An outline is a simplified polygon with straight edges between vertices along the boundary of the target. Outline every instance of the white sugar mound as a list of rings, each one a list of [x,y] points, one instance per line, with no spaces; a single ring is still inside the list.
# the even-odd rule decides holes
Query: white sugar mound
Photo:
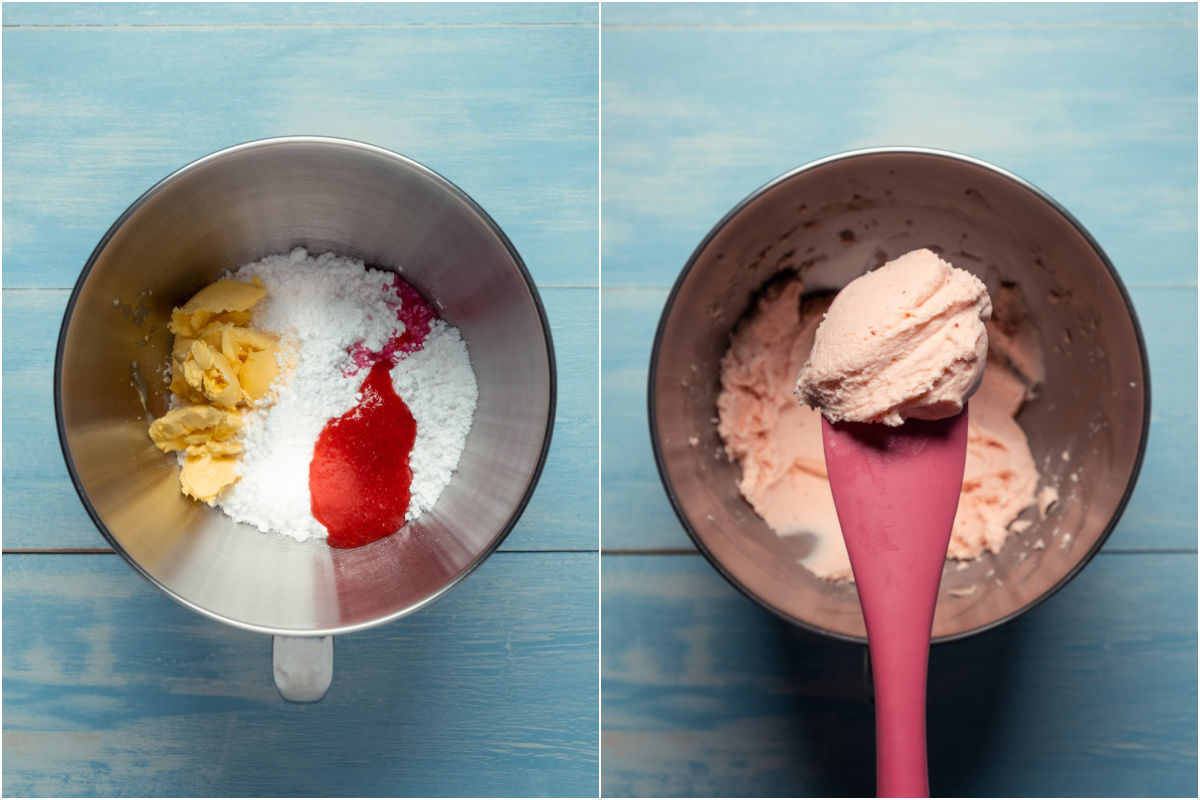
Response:
[[[407,404],[417,423],[417,433],[410,461],[413,474],[412,495],[406,518],[411,521],[432,507],[449,482],[458,464],[473,417],[478,395],[476,382],[465,345],[457,329],[438,319],[433,325],[422,349],[408,355],[393,368],[391,374],[396,392]]]
[[[245,281],[259,277],[268,293],[254,308],[252,325],[281,337],[282,373],[271,405],[249,411],[245,417],[240,479],[218,497],[218,506],[234,520],[300,540],[327,537],[327,530],[312,515],[308,481],[309,467],[317,439],[327,423],[349,411],[358,401],[358,391],[369,370],[355,366],[347,352],[358,343],[375,352],[404,329],[393,310],[399,302],[390,273],[366,268],[363,262],[326,253],[315,257],[299,247],[286,255],[273,255],[236,269],[229,277]],[[433,507],[456,469],[473,419],[478,393],[466,346],[456,328],[439,319],[434,323],[422,349],[402,357],[391,372],[394,387],[417,421],[417,434],[410,460],[413,475],[407,520],[412,521]]]

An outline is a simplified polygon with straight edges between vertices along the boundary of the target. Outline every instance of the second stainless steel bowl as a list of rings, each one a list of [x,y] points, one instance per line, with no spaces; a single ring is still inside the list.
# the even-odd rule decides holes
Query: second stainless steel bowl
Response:
[[[1011,539],[1001,552],[945,572],[934,624],[934,641],[954,639],[991,628],[1031,608],[1069,581],[1094,555],[1117,522],[1136,481],[1149,429],[1149,376],[1145,348],[1133,306],[1113,266],[1082,225],[1045,194],[1007,172],[971,158],[939,151],[906,148],[858,151],[828,158],[790,172],[752,194],[715,226],[687,263],[667,299],[653,346],[649,379],[649,413],[653,450],[670,501],[696,545],[725,577],[757,602],[795,624],[838,639],[866,641],[861,612],[853,585],[823,582],[798,564],[799,540],[773,534],[736,489],[739,467],[725,459],[714,422],[720,363],[734,329],[766,282],[784,272],[798,272],[810,291],[836,290],[863,272],[919,246],[940,250],[956,265],[978,274],[993,291],[1003,281],[1019,285],[1044,349],[1048,377],[1038,397],[1019,416],[1044,479],[1060,488],[1061,500],[1045,521],[1032,512],[1033,529]]]

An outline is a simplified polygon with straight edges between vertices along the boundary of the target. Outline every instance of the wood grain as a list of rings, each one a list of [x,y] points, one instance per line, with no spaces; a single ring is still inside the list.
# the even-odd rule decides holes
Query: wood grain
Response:
[[[603,557],[602,791],[605,796],[872,796],[874,784],[873,713],[863,682],[863,648],[830,641],[791,628],[736,592],[699,555],[608,556]],[[1041,607],[989,634],[934,648],[931,658],[928,725],[931,789],[935,796],[1191,796],[1196,788],[1196,683],[1178,677],[1196,674],[1196,555],[1149,555],[1099,556],[1073,583]]]
[[[1070,209],[1101,243],[1132,293],[1149,348],[1154,392],[1150,440],[1138,488],[1105,549],[1064,591],[1016,622],[974,639],[936,648],[931,667],[930,747],[934,794],[952,796],[1193,796],[1196,791],[1196,119],[1196,6],[1152,4],[1008,4],[608,3],[602,7],[602,316],[602,791],[609,796],[832,796],[873,794],[873,721],[862,683],[862,650],[797,633],[734,591],[694,549],[667,502],[651,455],[646,417],[646,373],[652,339],[668,290],[695,247],[729,209],[765,182],[810,160],[863,146],[912,145],[954,150],[987,160],[1026,178]]]
[[[316,796],[383,795],[447,796],[594,795],[596,788],[597,555],[593,553],[496,554],[460,585],[425,610],[385,626],[336,638],[334,683],[322,703],[299,707],[280,700],[271,680],[270,639],[209,621],[166,598],[115,556],[10,555],[4,558],[4,792],[6,796]]]
[[[422,27],[473,26],[502,27],[514,25],[578,25],[594,27],[597,17],[597,3],[456,3],[448,7],[441,3],[352,3],[330,2],[300,3],[171,3],[115,3],[25,3],[6,6],[3,16],[5,26],[45,27],[115,26],[120,27],[281,27],[294,26],[317,27],[394,27],[401,26]]]
[[[598,781],[598,396],[598,9],[596,4],[95,4],[71,3],[4,6],[3,432],[4,644],[3,791],[8,796],[591,796]],[[162,177],[203,154],[250,139],[303,133],[357,138],[414,157],[460,186],[493,216],[521,254],[541,290],[555,341],[559,393],[553,444],[538,490],[502,551],[431,607],[390,625],[338,638],[334,684],[322,703],[301,708],[280,700],[271,681],[270,640],[214,623],[170,601],[105,548],[68,482],[54,429],[51,380],[58,325],[71,287],[95,244],[126,206]]]
[[[675,9],[634,4],[606,8],[602,44],[603,259],[605,287],[664,287],[713,225],[747,194],[779,175],[814,159],[866,146],[917,145],[967,153],[1016,173],[1055,197],[1089,228],[1131,284],[1195,285],[1196,246],[1196,7],[1033,9],[1024,5],[914,4],[838,8],[805,4],[737,7],[683,4]],[[944,14],[957,23],[948,30],[940,22]],[[1057,24],[1036,24],[1049,14]]]
[[[862,650],[797,633],[736,593],[692,548],[665,499],[650,454],[645,419],[645,365],[666,290],[696,244],[728,208],[768,179],[814,158],[864,145],[915,144],[963,151],[1017,172],[1070,208],[1104,246],[1132,290],[1150,350],[1155,392],[1150,446],[1138,489],[1107,547],[1061,595],[1001,630],[934,651],[930,722],[933,791],[948,795],[1196,795],[1196,4],[505,3],[36,4],[3,7],[4,546],[48,550],[4,556],[4,792],[8,795],[257,795],[594,796],[597,791],[597,659],[603,667],[604,795],[731,795],[870,794],[872,727],[862,681]],[[194,158],[239,141],[298,132],[353,137],[415,157],[457,183],[493,216],[521,252],[544,295],[555,338],[561,387],[554,440],[539,490],[503,549],[443,599],[410,618],[338,639],[335,683],[325,703],[302,708],[282,703],[270,682],[268,639],[215,624],[173,603],[107,552],[66,480],[54,432],[49,385],[55,334],[69,288],[104,230],[146,187]],[[596,515],[604,524],[604,653],[598,655]],[[602,212],[603,312],[596,254]]]
[[[243,141],[277,135],[318,134],[362,140],[412,157],[456,183],[488,212],[511,239],[540,286],[596,286],[598,44],[594,25],[549,25],[362,28],[314,25],[295,28],[219,26],[144,29],[129,25],[53,28],[10,26],[4,28],[4,287],[69,288],[98,240],[120,213],[155,182],[200,156]]]
[[[895,31],[907,27],[947,29],[974,28],[990,30],[1067,27],[1165,26],[1196,21],[1196,10],[1185,5],[1161,3],[1120,3],[1104,4],[1042,3],[1018,8],[1002,3],[979,4],[967,3],[890,3],[864,9],[845,3],[739,3],[723,2],[696,4],[651,2],[634,4],[616,3],[603,5],[602,19],[605,30],[628,28],[670,28],[740,30],[768,27],[775,29],[813,29],[825,31],[856,29]]]

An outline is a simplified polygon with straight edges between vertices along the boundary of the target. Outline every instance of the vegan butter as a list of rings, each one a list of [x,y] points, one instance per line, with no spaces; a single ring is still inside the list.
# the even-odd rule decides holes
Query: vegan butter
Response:
[[[279,373],[279,346],[276,338],[250,327],[251,309],[267,292],[257,277],[250,283],[224,279],[207,286],[171,313],[170,330],[175,336],[172,349],[170,389],[180,405],[150,425],[149,437],[164,452],[181,451],[185,455],[180,477],[182,493],[211,505],[220,491],[238,479],[238,458],[243,449],[237,437],[242,422],[241,409],[263,402]]]

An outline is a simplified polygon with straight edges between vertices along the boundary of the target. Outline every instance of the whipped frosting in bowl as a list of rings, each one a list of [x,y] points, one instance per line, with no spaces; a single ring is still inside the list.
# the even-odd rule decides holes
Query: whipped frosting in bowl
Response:
[[[853,580],[825,466],[819,409],[797,402],[791,380],[809,358],[834,299],[826,293],[811,294],[799,276],[791,276],[770,285],[732,332],[729,348],[720,361],[720,391],[716,397],[717,428],[726,456],[740,469],[736,487],[754,511],[779,537],[805,543],[806,549],[797,555],[797,562],[820,579],[837,582]],[[947,556],[955,562],[952,569],[974,565],[984,553],[999,554],[1015,529],[1028,526],[1017,518],[1036,505],[1040,476],[1026,435],[1016,418],[1046,383],[1041,345],[1016,287],[997,287],[994,312],[985,324],[989,343],[986,368],[978,389],[971,397],[966,466]]]
[[[927,248],[919,248],[898,257],[852,281],[837,294],[817,331],[812,350],[797,380],[795,393],[802,402],[821,411],[831,421],[877,422],[896,427],[908,418],[934,420],[956,415],[982,382],[987,353],[987,334],[984,324],[992,314],[991,300],[983,282],[971,273],[958,269]]]

